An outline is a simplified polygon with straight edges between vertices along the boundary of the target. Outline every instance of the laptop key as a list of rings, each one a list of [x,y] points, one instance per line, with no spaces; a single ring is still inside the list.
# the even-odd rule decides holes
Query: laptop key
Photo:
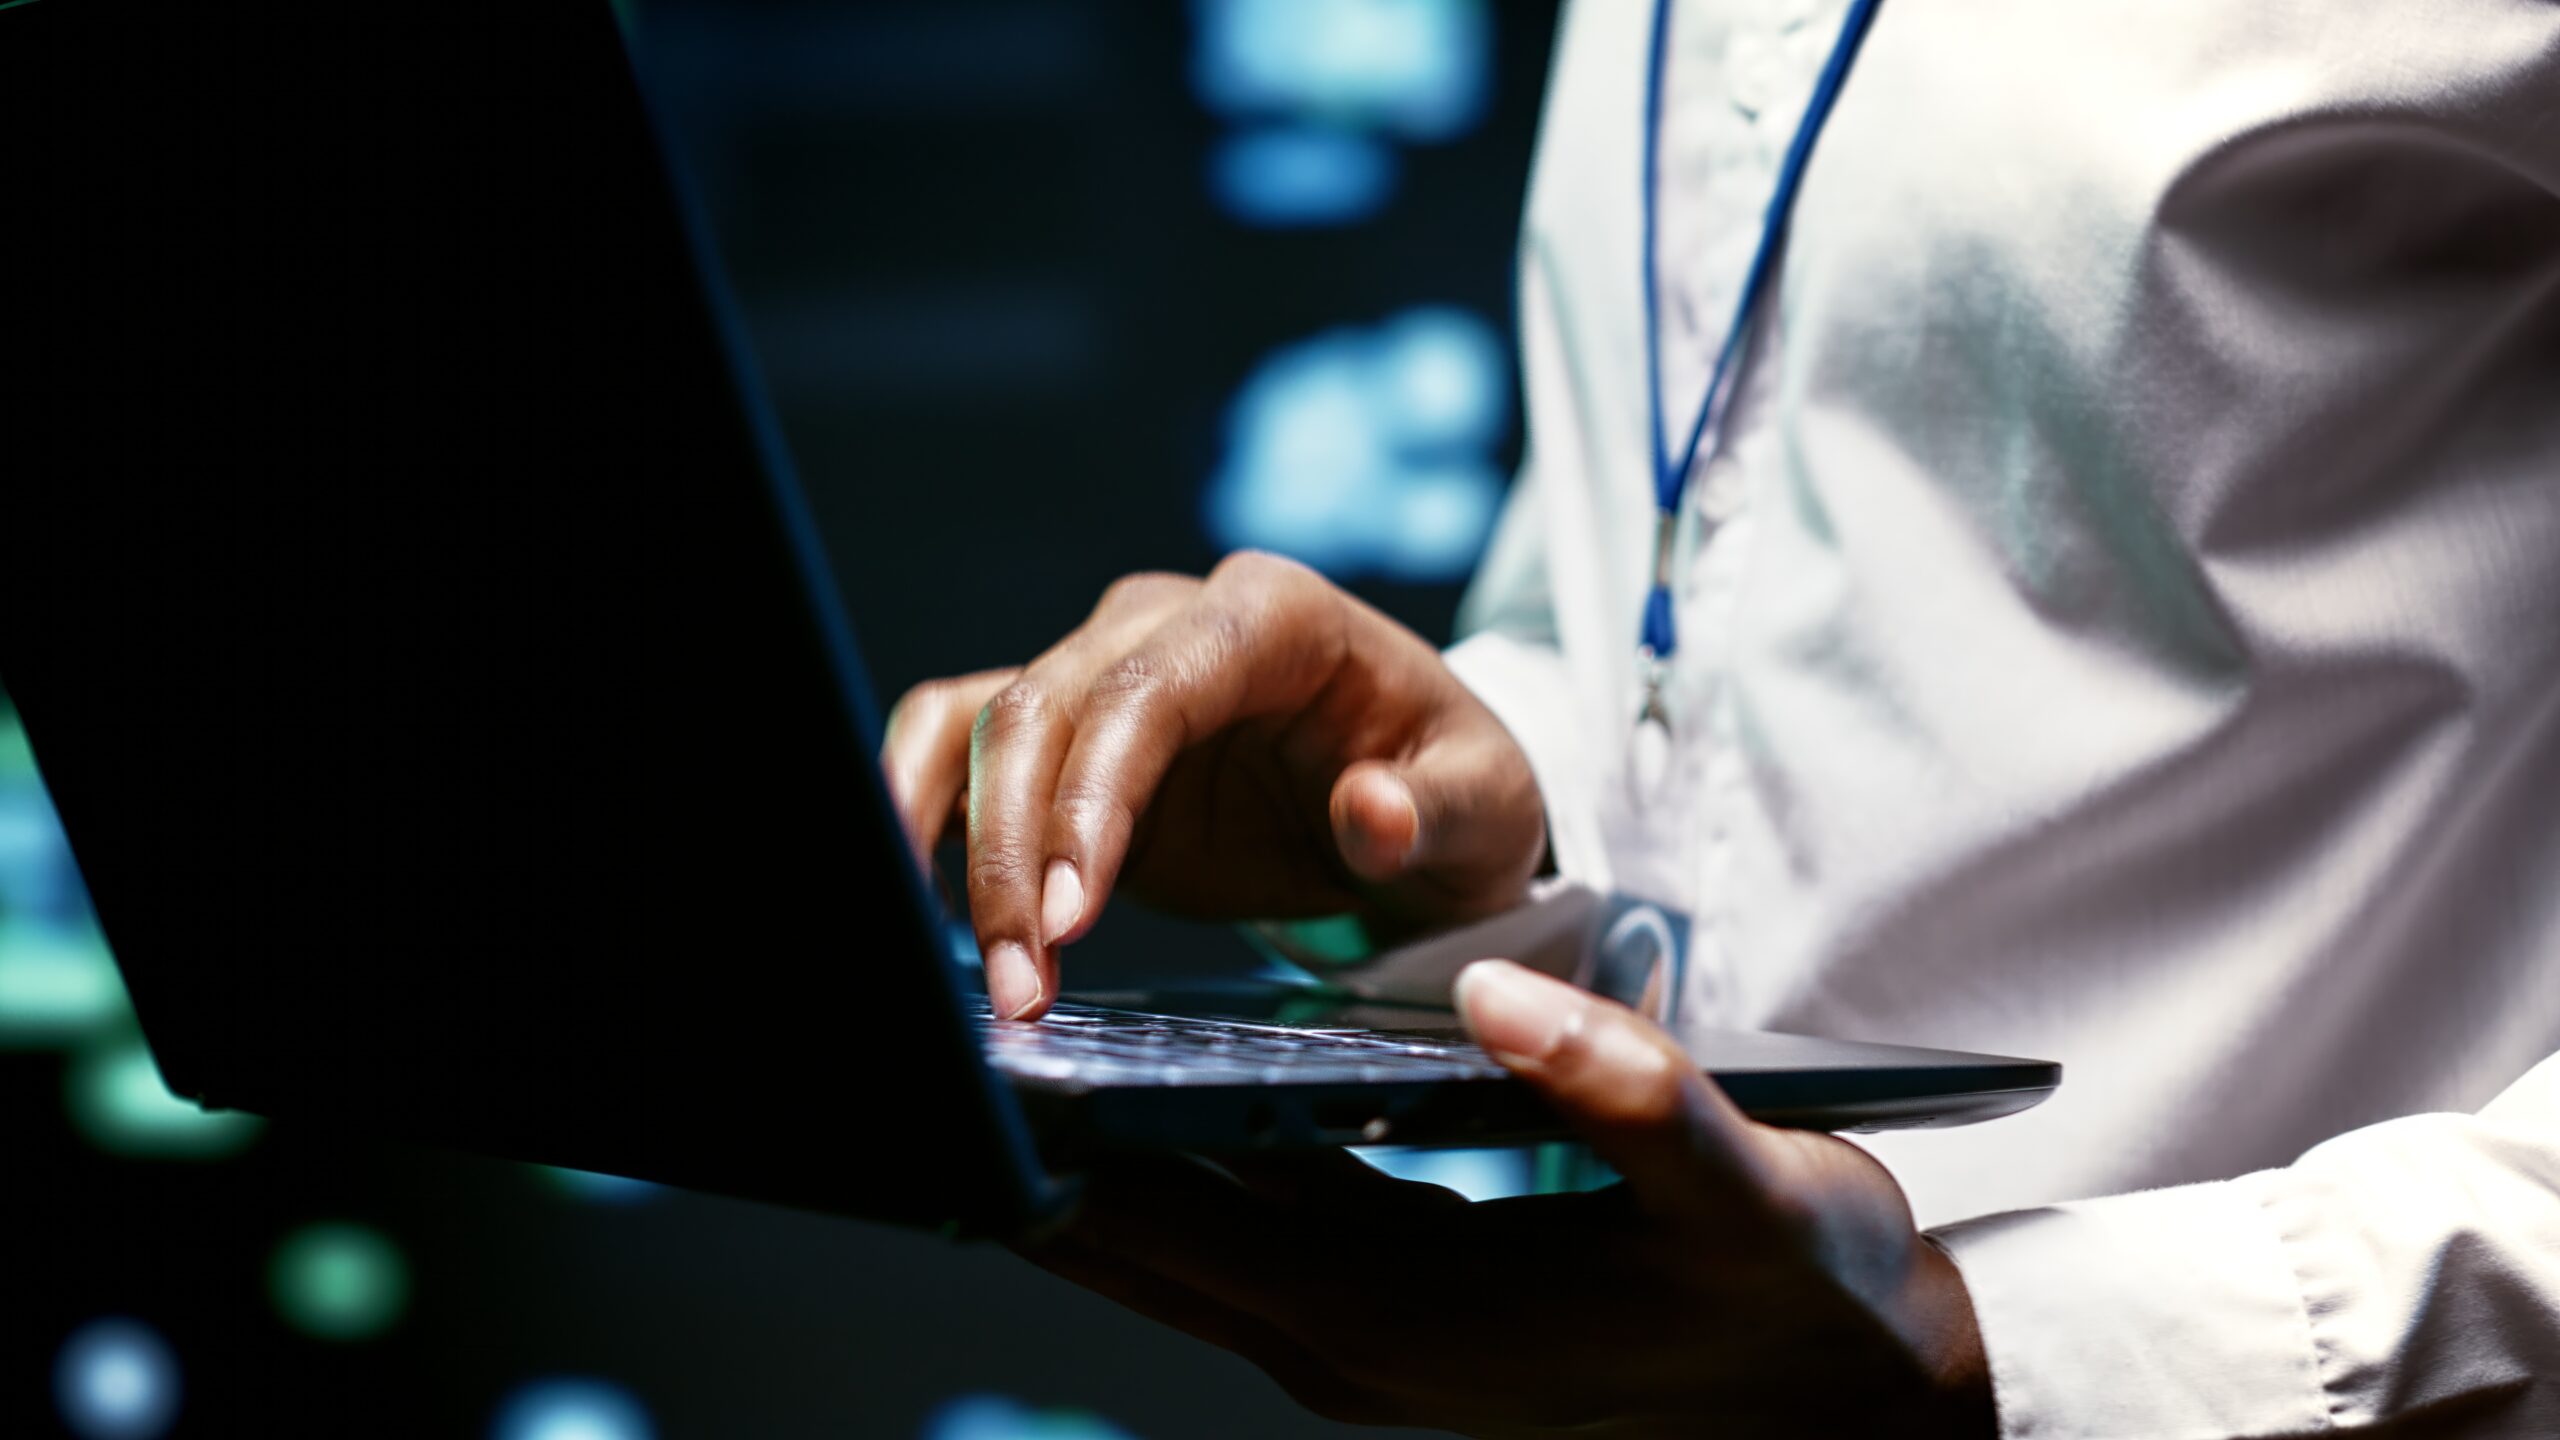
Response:
[[[998,1071],[1022,1078],[1093,1084],[1216,1085],[1299,1083],[1375,1083],[1399,1080],[1470,1078],[1504,1073],[1470,1042],[1326,1027],[1296,1027],[1191,1016],[1166,1016],[1061,1003],[1041,1022],[996,1022],[981,1000],[974,1013],[989,1061]]]

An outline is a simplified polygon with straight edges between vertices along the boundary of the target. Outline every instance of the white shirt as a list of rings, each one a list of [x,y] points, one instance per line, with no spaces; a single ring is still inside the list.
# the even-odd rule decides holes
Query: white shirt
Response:
[[[2257,1437],[2416,1417],[2465,1435],[2560,1436],[2560,1063],[2526,1073],[2560,1048],[2560,5],[2547,1],[1887,0],[1806,177],[1773,313],[1756,336],[1727,445],[1692,474],[1684,513],[1671,774],[1639,798],[1626,771],[1652,513],[1640,278],[1645,2],[1580,0],[1562,26],[1522,240],[1519,294],[1530,453],[1451,661],[1519,737],[1539,775],[1563,872],[1684,907],[1696,924],[1684,1019],[2057,1058],[2067,1079],[2045,1106],[1993,1125],[1876,1140],[1927,1225],[2009,1211],[1940,1231],[1973,1290],[2007,1434],[2023,1437]],[[1692,415],[1778,164],[1845,0],[1683,0],[1671,26],[1659,203],[1666,423]]]

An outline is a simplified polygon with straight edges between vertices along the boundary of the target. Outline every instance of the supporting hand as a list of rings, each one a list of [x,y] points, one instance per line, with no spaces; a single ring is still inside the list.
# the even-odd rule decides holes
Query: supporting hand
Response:
[[[1607,1191],[1470,1203],[1435,1187],[1391,1180],[1342,1152],[1276,1161],[1156,1162],[1098,1176],[1077,1222],[1030,1257],[1064,1276],[1255,1361],[1311,1409],[1346,1421],[1448,1428],[1479,1436],[1991,1436],[1992,1404],[1969,1302],[1953,1264],[1917,1234],[1898,1185],[1869,1155],[1831,1136],[1759,1126],[1740,1114],[1662,1031],[1626,1009],[1498,960],[1469,967],[1460,980],[1460,1005],[1478,1041],[1555,1106],[1624,1180]]]

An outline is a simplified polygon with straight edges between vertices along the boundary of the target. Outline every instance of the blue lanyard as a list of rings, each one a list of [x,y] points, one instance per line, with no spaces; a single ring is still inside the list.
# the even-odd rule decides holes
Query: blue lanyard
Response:
[[[1677,456],[1670,450],[1664,423],[1660,360],[1656,214],[1664,73],[1671,0],[1657,0],[1649,41],[1643,165],[1642,252],[1648,410],[1657,515],[1653,577],[1644,612],[1641,651],[1648,674],[1644,719],[1664,721],[1660,695],[1660,666],[1677,648],[1671,591],[1674,536],[1682,497],[1692,465],[1711,435],[1720,435],[1738,362],[1766,291],[1811,151],[1835,103],[1881,0],[1854,0],[1786,154],[1732,322],[1716,358],[1706,391]]]

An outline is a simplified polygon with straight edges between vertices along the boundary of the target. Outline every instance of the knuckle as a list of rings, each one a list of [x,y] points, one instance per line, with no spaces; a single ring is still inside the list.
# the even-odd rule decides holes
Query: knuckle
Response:
[[[1092,696],[1096,707],[1114,710],[1144,708],[1167,687],[1173,678],[1165,662],[1144,652],[1134,652],[1120,657],[1104,667],[1093,683]]]
[[[1016,842],[979,843],[971,848],[967,869],[969,887],[973,895],[1009,893],[1019,889],[1027,882],[1031,868],[1024,848]]]
[[[989,699],[977,714],[973,727],[973,739],[982,742],[1036,727],[1050,714],[1052,703],[1044,687],[1025,678],[1005,686]]]
[[[1329,631],[1322,619],[1340,593],[1316,572],[1297,561],[1259,551],[1239,551],[1222,561],[1204,591],[1199,616],[1217,653],[1223,656],[1297,655]]]
[[[1210,584],[1240,597],[1266,600],[1275,598],[1316,579],[1314,573],[1301,563],[1266,551],[1240,549],[1222,559],[1211,574]]]
[[[1056,813],[1071,835],[1101,838],[1127,835],[1134,831],[1137,816],[1136,807],[1108,784],[1091,779],[1072,780],[1060,788],[1055,803]]]
[[[1100,614],[1141,607],[1173,596],[1198,582],[1167,572],[1135,572],[1115,578],[1104,590],[1094,613]]]
[[[1202,617],[1207,633],[1207,652],[1221,660],[1245,658],[1251,656],[1259,628],[1256,622],[1268,607],[1259,597],[1252,597],[1240,604],[1213,608]]]

